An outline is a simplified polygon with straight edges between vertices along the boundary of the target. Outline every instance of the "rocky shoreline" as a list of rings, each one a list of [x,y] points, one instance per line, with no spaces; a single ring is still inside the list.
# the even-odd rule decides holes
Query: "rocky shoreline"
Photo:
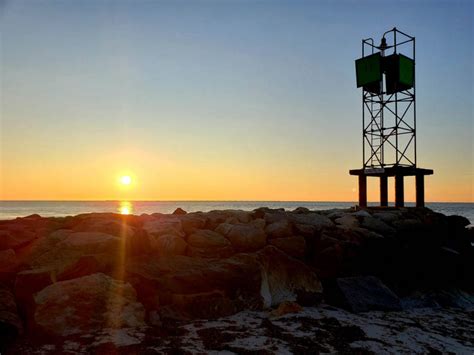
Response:
[[[474,230],[466,228],[469,220],[458,216],[445,216],[425,208],[381,208],[311,211],[301,207],[291,211],[260,208],[253,211],[234,210],[188,213],[178,208],[173,214],[127,215],[96,213],[57,218],[43,218],[37,215],[0,222],[0,351],[6,353],[159,352],[207,353],[211,352],[260,353],[289,352],[424,352],[437,351],[472,352],[474,345],[472,330],[474,326]],[[433,324],[441,317],[448,326],[441,328]],[[403,346],[397,343],[409,336],[411,344]]]

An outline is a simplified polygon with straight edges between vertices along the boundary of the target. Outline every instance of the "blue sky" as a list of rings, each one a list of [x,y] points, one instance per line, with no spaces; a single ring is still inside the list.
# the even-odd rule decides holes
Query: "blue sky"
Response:
[[[19,191],[20,177],[41,166],[70,166],[74,162],[93,174],[92,160],[109,157],[113,150],[124,152],[124,166],[131,166],[141,159],[132,152],[145,152],[171,162],[176,166],[200,165],[219,180],[223,180],[218,167],[225,165],[229,171],[241,171],[250,181],[242,180],[242,190],[248,188],[249,194],[235,193],[221,197],[259,199],[250,193],[259,189],[251,180],[261,181],[261,191],[269,178],[279,181],[265,192],[276,199],[328,199],[324,191],[333,186],[353,199],[355,179],[347,175],[348,169],[361,166],[361,122],[360,91],[355,87],[354,60],[359,57],[361,38],[374,37],[378,41],[382,33],[395,26],[417,38],[417,115],[419,166],[434,168],[436,174],[428,183],[427,199],[436,200],[473,200],[473,179],[473,6],[471,1],[238,1],[10,1],[2,1],[1,28],[2,41],[1,64],[2,103],[1,114],[1,145],[4,198],[14,198],[6,190]],[[149,185],[145,195],[159,198],[165,195]],[[65,176],[62,184],[81,191],[85,190]],[[289,184],[305,185],[304,191],[290,189]],[[282,197],[277,192],[283,187],[291,190]],[[284,176],[292,174],[302,175],[301,181]],[[40,171],[40,179],[48,179],[48,171]],[[236,172],[231,178],[238,182],[241,178]]]

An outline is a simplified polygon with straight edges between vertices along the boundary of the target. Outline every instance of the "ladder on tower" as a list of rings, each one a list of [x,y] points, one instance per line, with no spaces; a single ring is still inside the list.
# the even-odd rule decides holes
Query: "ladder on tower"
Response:
[[[372,115],[371,126],[371,148],[372,150],[370,163],[372,167],[383,166],[383,151],[382,147],[383,141],[383,106],[380,104],[375,104],[371,101],[371,111]],[[379,105],[379,108],[376,109],[377,111],[374,116],[374,105]]]

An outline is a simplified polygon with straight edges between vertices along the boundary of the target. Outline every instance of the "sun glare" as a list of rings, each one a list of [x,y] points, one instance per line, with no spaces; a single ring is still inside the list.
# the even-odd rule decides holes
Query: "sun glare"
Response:
[[[125,185],[129,185],[132,181],[131,177],[127,175],[126,176],[122,176],[120,179],[121,184]]]

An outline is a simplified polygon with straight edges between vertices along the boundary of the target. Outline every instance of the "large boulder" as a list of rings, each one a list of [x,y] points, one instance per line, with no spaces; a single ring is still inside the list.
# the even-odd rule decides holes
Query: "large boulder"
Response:
[[[447,218],[448,222],[451,227],[452,228],[456,230],[461,229],[463,229],[471,224],[471,223],[467,217],[456,215],[450,215],[452,216],[447,216]]]
[[[187,235],[189,235],[201,229],[204,229],[206,224],[207,218],[204,213],[190,213],[179,217],[181,218],[180,219],[184,233]]]
[[[82,277],[84,276],[101,272],[105,273],[109,272],[114,271],[121,260],[116,260],[114,262],[113,258],[108,257],[103,254],[95,254],[91,255],[83,255],[79,257],[76,261],[70,264],[65,268],[58,274],[56,275],[56,279],[60,281]]]
[[[64,217],[65,218],[62,224],[63,228],[75,229],[77,228],[81,229],[80,225],[81,226],[85,227],[88,225],[92,225],[96,224],[98,225],[107,224],[111,222],[117,222],[121,224],[133,227],[138,227],[141,223],[140,217],[133,215],[126,215],[115,213],[101,213],[93,212],[95,213],[78,214],[80,215]],[[107,232],[111,234],[111,231]],[[112,228],[116,228],[112,226]]]
[[[187,213],[186,211],[181,208],[178,207],[172,214],[175,215],[186,215]]]
[[[382,239],[385,237],[384,236],[380,234],[370,230],[363,228],[353,228],[351,231],[355,233],[360,236],[361,240],[367,240]]]
[[[223,247],[230,246],[229,240],[224,237],[220,234],[211,230],[199,230],[187,237],[187,241],[190,246],[200,248],[218,248]]]
[[[304,224],[300,224],[298,223],[294,225],[294,230],[296,234],[303,236],[307,238],[312,238],[320,233],[320,229],[312,225]]]
[[[53,232],[46,236],[37,239],[32,242],[28,247],[23,249],[24,261],[26,265],[31,265],[32,261],[41,256],[41,255],[54,249],[57,244],[67,238],[74,231],[67,229],[60,229]]]
[[[36,256],[31,260],[30,265],[35,268],[49,267],[55,269],[57,274],[60,274],[69,268],[85,255],[99,255],[102,260],[111,264],[116,263],[119,257],[123,252],[123,246],[119,237],[117,237],[103,233],[91,232],[74,232],[60,237],[61,241],[55,243],[53,247],[49,250]]]
[[[114,214],[92,214],[82,218],[81,218],[79,223],[72,226],[72,231],[99,232],[114,236],[119,237],[125,247],[126,254],[139,254],[147,252],[149,249],[149,241],[145,232],[139,227],[141,221],[134,216],[126,216]]]
[[[261,265],[262,278],[261,291],[264,307],[269,307],[276,306],[285,301],[296,301],[301,304],[314,304],[320,301],[322,297],[322,285],[318,277],[312,269],[304,263],[288,256],[283,252],[272,246],[268,246],[257,253],[258,260]]]
[[[0,250],[9,249],[11,248],[17,250],[29,245],[34,240],[49,234],[60,227],[60,222],[53,218],[43,218],[38,215],[33,215],[22,218],[16,218],[15,220],[5,221],[0,221]]]
[[[335,219],[335,223],[344,227],[349,228],[354,228],[359,227],[359,223],[358,219],[354,216],[349,214],[345,214],[345,215]]]
[[[368,240],[373,239],[382,238],[383,240],[384,237],[377,233],[363,228],[357,227],[350,228],[342,225],[338,225],[333,229],[324,231],[321,236],[319,243],[329,240],[325,238],[328,237],[338,241],[338,243],[343,243],[350,248],[356,251],[356,247]]]
[[[402,232],[402,233],[409,232],[418,232],[422,230],[426,229],[426,227],[420,220],[413,218],[409,218],[405,219],[402,219],[393,221],[392,224],[399,233]]]
[[[312,261],[316,269],[318,274],[322,279],[333,278],[338,276],[343,268],[344,258],[344,249],[340,242],[334,241],[334,242],[324,247],[317,251]],[[329,242],[326,238],[325,242]]]
[[[293,229],[291,224],[288,219],[281,219],[266,226],[265,231],[269,239],[270,238],[280,238],[289,237],[293,235]]]
[[[369,217],[364,217],[362,218],[361,227],[362,227],[380,234],[385,235],[392,235],[395,233],[395,229],[387,224],[381,220],[371,216]]]
[[[0,281],[5,281],[9,279],[14,275],[17,270],[19,263],[16,253],[13,249],[8,249],[4,250],[0,250]]]
[[[141,227],[144,221],[147,220],[145,216],[141,217],[130,215],[122,215],[110,213],[92,213],[74,217],[69,221],[63,224],[63,228],[67,227],[73,232],[98,232],[114,236],[119,238],[126,254],[137,254],[146,253],[149,249],[149,244],[147,234]],[[149,219],[153,221],[157,219],[152,217]],[[64,229],[58,231],[64,233]]]
[[[401,213],[400,213],[397,211],[388,211],[384,212],[378,212],[373,214],[373,217],[383,221],[384,222],[390,224],[396,221],[401,217]]]
[[[247,211],[237,210],[214,210],[206,213],[207,220],[206,224],[206,228],[214,230],[218,226],[223,223],[249,223],[252,218],[252,213]]]
[[[310,212],[310,210],[308,208],[304,207],[299,207],[295,208],[292,212],[292,213],[299,214],[305,214]]]
[[[215,210],[217,211],[211,211],[206,213],[206,222],[205,227],[206,229],[215,230],[220,224],[224,223],[232,218],[229,214],[223,211],[219,211]]]
[[[36,233],[28,229],[24,226],[19,224],[11,223],[12,224],[0,225],[0,250],[17,249],[30,243],[37,237]]]
[[[182,237],[177,236],[173,234],[163,234],[165,235],[154,236],[150,236],[150,242],[151,250],[159,255],[184,255],[186,252],[187,244]]]
[[[264,229],[265,229],[266,223],[264,219],[262,218],[257,218],[249,222],[249,225],[251,225],[257,228]]]
[[[209,230],[199,230],[194,233],[188,237],[187,242],[188,242],[187,255],[192,256],[210,258],[222,258],[231,256],[234,252],[230,242],[224,237],[220,234],[216,232]]]
[[[34,298],[36,308],[34,314],[34,323],[39,330],[51,335],[60,336],[89,333],[108,328],[123,328],[144,326],[144,309],[141,303],[136,302],[136,292],[130,284],[121,282],[101,273],[52,284],[36,294]]]
[[[220,233],[229,240],[233,248],[237,251],[245,252],[258,250],[262,248],[266,245],[266,235],[264,231],[261,227],[251,224],[233,224],[223,223],[216,228],[216,232]]]
[[[77,225],[74,225],[72,229],[75,231],[99,232],[119,237],[133,237],[135,232],[135,228],[127,224],[127,220],[123,219],[124,220],[118,219],[114,216],[103,216],[101,214],[93,215],[87,218],[83,218]]]
[[[149,313],[159,310],[161,317],[181,318],[213,318],[231,314],[244,309],[260,309],[277,305],[285,301],[297,301],[305,304],[316,303],[321,298],[322,286],[316,274],[302,262],[292,258],[273,246],[268,246],[258,252],[250,254],[244,253],[238,254],[226,259],[207,259],[177,256],[143,259],[135,259],[127,265],[128,279],[137,289],[139,299],[145,306]]]
[[[313,227],[317,230],[320,230],[324,228],[328,228],[334,226],[334,223],[328,217],[321,214],[314,212],[309,213],[301,214],[289,214],[290,220],[296,224],[303,225],[308,225]]]
[[[284,252],[290,256],[299,259],[304,259],[306,252],[306,242],[304,237],[300,236],[291,236],[293,237],[281,238],[271,239],[270,244],[276,247]]]
[[[8,269],[11,264],[15,264],[16,262],[16,254],[14,250],[12,249],[7,249],[5,250],[1,250],[0,253],[0,272],[6,270],[4,269]]]
[[[18,300],[20,305],[24,305],[28,306],[33,300],[33,295],[37,292],[57,281],[56,280],[56,275],[54,269],[50,268],[38,268],[40,269],[26,270],[22,271],[17,274],[15,279],[14,290],[16,299]]]
[[[136,288],[140,302],[144,304],[150,315],[159,310],[161,317],[168,318],[213,318],[228,315],[244,309],[254,309],[262,307],[261,288],[261,276],[260,265],[254,255],[239,254],[227,259],[207,259],[183,256],[166,256],[158,258],[137,258],[127,264],[128,279]]]
[[[127,271],[131,279],[137,278],[142,280],[144,286],[147,281],[154,283],[155,289],[162,293],[163,300],[166,304],[166,294],[192,294],[209,292],[215,290],[224,290],[227,294],[238,295],[243,295],[249,292],[253,295],[256,289],[260,290],[260,282],[256,288],[252,278],[259,275],[259,265],[254,255],[248,254],[238,254],[230,258],[221,260],[215,259],[211,260],[207,259],[176,255],[157,258],[152,257],[146,258],[137,258],[130,261],[127,265]],[[136,286],[139,293],[140,285]]]
[[[10,289],[0,283],[0,351],[7,351],[3,347],[7,345],[14,340],[16,336],[22,334],[23,328],[21,320],[18,314],[17,307],[14,296]]]
[[[230,246],[219,248],[199,248],[188,246],[186,250],[186,255],[192,257],[212,259],[218,259],[227,258],[235,254],[235,250]]]
[[[370,217],[372,216],[368,211],[364,210],[358,210],[360,211],[353,212],[352,215],[357,217],[360,218]]]
[[[149,237],[145,231],[141,229],[136,230],[133,236],[128,236],[123,240],[121,241],[122,245],[125,245],[125,251],[127,255],[141,255],[146,253],[150,251],[150,241]]]
[[[120,242],[119,238],[111,235],[99,232],[77,232],[69,235],[62,241],[56,245],[61,248],[66,249],[75,249],[80,250],[85,253],[89,253],[93,254],[96,253],[107,252],[113,250],[119,246]]]
[[[222,212],[228,214],[229,218],[235,219],[238,223],[249,223],[252,219],[252,213],[248,211],[238,210],[224,210],[220,212]]]
[[[327,293],[328,297],[327,301],[347,309],[353,312],[364,312],[372,310],[389,311],[398,311],[402,309],[400,301],[396,294],[391,291],[387,286],[383,284],[381,280],[373,276],[358,276],[356,277],[348,277],[336,279],[335,283]]]
[[[185,235],[182,224],[181,220],[174,216],[170,218],[156,218],[152,220],[147,221],[143,224],[143,228],[150,236],[157,237],[163,235],[175,235],[180,237],[184,237]]]
[[[266,222],[266,224],[270,224],[284,220],[288,220],[288,213],[283,210],[284,209],[278,210],[272,210],[269,209],[265,210],[257,210],[254,212],[256,217],[259,218],[263,218]]]
[[[343,217],[348,214],[352,212],[351,211],[350,209],[330,209],[332,210],[322,211],[320,212],[323,213],[329,218],[334,221],[335,220],[339,218]]]

